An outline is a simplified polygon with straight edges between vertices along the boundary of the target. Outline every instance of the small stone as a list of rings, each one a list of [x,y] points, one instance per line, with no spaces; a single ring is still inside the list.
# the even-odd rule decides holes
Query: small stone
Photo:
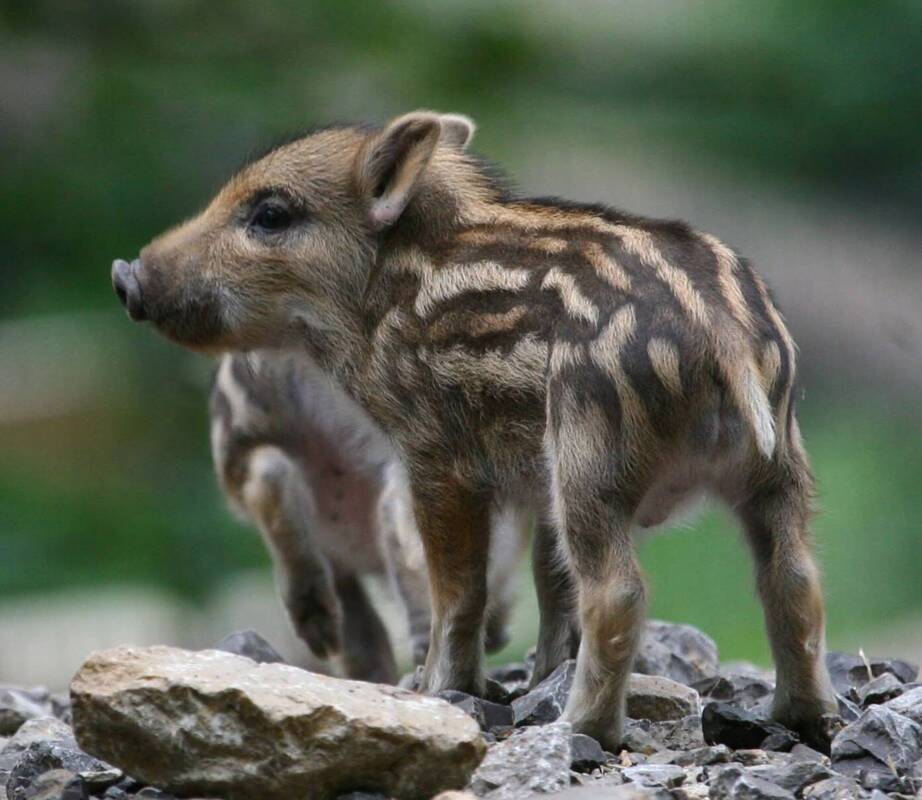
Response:
[[[762,765],[749,768],[751,774],[778,785],[798,795],[802,792],[803,788],[817,782],[834,776],[833,772],[825,766],[819,763],[802,761],[796,761],[785,765]]]
[[[860,704],[864,707],[876,704],[881,704],[902,694],[904,685],[896,676],[889,672],[885,672],[867,683],[857,690],[857,694]]]
[[[546,678],[524,696],[511,702],[516,726],[543,724],[557,720],[563,712],[574,679],[576,662],[570,659],[561,664]]]
[[[664,746],[652,736],[650,731],[651,723],[645,720],[638,721],[632,720],[626,720],[622,736],[622,746],[629,751],[648,755],[663,750]]]
[[[738,674],[724,674],[694,683],[694,687],[702,697],[710,701],[729,702],[750,709],[773,695],[774,685],[760,677],[744,673]]]
[[[836,697],[839,714],[845,722],[851,722],[855,720],[860,716],[862,709],[853,701],[841,694],[837,694]]]
[[[31,742],[21,753],[11,771],[7,784],[7,795],[9,800],[25,800],[29,797],[28,793],[39,776],[53,770],[64,770],[74,773],[103,771],[111,768],[109,765],[83,752],[66,742],[41,740]]]
[[[712,639],[697,629],[689,625],[650,620],[647,624],[641,646],[634,663],[634,672],[663,677],[688,685],[716,675],[719,669],[717,647]]]
[[[5,757],[23,752],[32,742],[52,741],[67,745],[74,749],[78,748],[71,728],[63,722],[50,715],[29,720],[22,725],[14,736],[9,739],[2,752]]]
[[[97,794],[102,792],[109,787],[119,782],[124,777],[124,773],[120,770],[114,768],[105,770],[89,771],[79,773],[80,777],[86,785],[90,794]]]
[[[476,796],[468,792],[464,791],[449,790],[441,793],[431,800],[474,800]],[[343,800],[342,796],[337,800]]]
[[[148,786],[141,789],[136,793],[135,797],[140,798],[146,798],[149,800],[176,800],[174,795],[155,787]]]
[[[900,771],[908,771],[922,756],[922,727],[907,717],[897,713],[886,706],[870,706],[859,719],[845,727],[832,741],[832,758],[835,769],[853,775],[860,769],[874,770],[875,764],[864,764],[866,759],[875,760],[881,769],[895,768]]]
[[[699,696],[695,690],[685,685],[664,677],[636,674],[631,674],[628,686],[626,705],[627,715],[634,719],[648,719],[654,722],[681,719],[690,715],[697,716],[700,712]]]
[[[868,796],[856,781],[847,777],[838,775],[807,786],[803,793],[804,800],[854,800]]]
[[[676,765],[640,765],[626,768],[622,770],[622,776],[628,781],[647,787],[663,787],[669,789],[680,786],[685,780],[685,771]]]
[[[818,751],[802,743],[798,743],[791,749],[791,756],[796,760],[800,761],[817,762],[827,764],[830,762],[829,757]]]
[[[539,727],[531,727],[517,731],[507,739],[491,747],[471,778],[470,789],[476,796],[492,800],[518,800],[536,793],[547,794],[565,789],[570,784],[571,744],[572,731],[569,723],[555,722]]]
[[[724,745],[715,745],[702,747],[676,754],[673,761],[676,765],[686,767],[692,766],[699,767],[730,762],[731,751]]]
[[[794,800],[794,794],[786,789],[736,766],[730,766],[721,770],[711,783],[711,797],[717,800]]]
[[[119,786],[110,786],[101,796],[107,800],[122,800],[129,797],[129,793]]]
[[[511,683],[516,684],[529,681],[531,676],[531,671],[523,661],[493,668],[489,672],[489,677],[502,684],[506,684]]]
[[[0,687],[0,736],[12,736],[28,720],[52,714],[51,704],[47,694],[42,690],[31,691],[12,687]]]
[[[675,750],[688,750],[706,746],[701,725],[701,718],[697,713],[678,720],[665,721],[651,723],[649,729],[650,735],[665,748]]]
[[[573,734],[571,740],[571,769],[580,772],[589,772],[605,763],[607,758],[600,744],[593,738],[583,734]]]
[[[922,726],[922,686],[908,690],[901,695],[885,703],[885,708],[909,718]]]
[[[781,752],[790,752],[795,745],[799,743],[799,738],[792,732],[788,730],[783,730],[771,734],[760,744],[760,749]]]
[[[79,776],[66,769],[54,769],[37,776],[28,788],[20,793],[15,792],[7,795],[12,800],[17,800],[21,797],[25,800],[87,800],[88,796],[87,788]]]
[[[905,684],[916,680],[919,671],[917,666],[898,659],[875,658],[866,661],[859,656],[840,652],[829,652],[826,658],[827,667],[836,691],[847,696],[851,690],[858,688],[885,673],[892,674]]]
[[[398,688],[402,688],[412,691],[419,691],[422,684],[422,679],[424,668],[422,665],[417,665],[414,670],[403,675],[397,683]]]
[[[512,726],[514,722],[514,715],[511,707],[492,702],[455,690],[446,690],[437,694],[475,719],[482,730],[489,731],[498,728]]]
[[[271,644],[255,631],[249,629],[231,633],[219,642],[214,649],[225,652],[247,657],[258,663],[285,663],[284,659]]]
[[[757,748],[770,734],[784,732],[784,728],[776,723],[758,718],[752,713],[741,708],[727,703],[712,703],[706,704],[702,717],[702,725],[705,741],[710,744],[724,744],[734,749]]]

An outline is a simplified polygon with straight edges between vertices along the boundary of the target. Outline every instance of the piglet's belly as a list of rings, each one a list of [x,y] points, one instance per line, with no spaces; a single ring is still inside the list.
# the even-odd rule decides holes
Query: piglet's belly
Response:
[[[383,572],[383,561],[377,538],[375,512],[380,489],[378,480],[347,468],[336,458],[319,458],[315,455],[304,468],[314,497],[317,517],[314,534],[317,544],[324,554],[343,567],[362,573]]]

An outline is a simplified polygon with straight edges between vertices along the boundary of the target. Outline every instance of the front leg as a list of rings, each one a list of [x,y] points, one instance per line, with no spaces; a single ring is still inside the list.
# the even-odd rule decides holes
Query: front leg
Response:
[[[455,479],[444,477],[436,480],[429,476],[425,479],[411,479],[415,513],[426,556],[432,605],[430,641],[421,688],[432,693],[452,688],[480,696],[484,688],[484,621],[487,598],[487,567],[490,533],[488,497],[463,486]]]

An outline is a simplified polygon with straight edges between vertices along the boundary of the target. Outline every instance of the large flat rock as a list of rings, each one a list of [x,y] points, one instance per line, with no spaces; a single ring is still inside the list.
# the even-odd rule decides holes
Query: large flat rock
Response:
[[[217,651],[192,652],[161,646],[144,648],[120,647],[91,655],[71,683],[74,729],[80,747],[140,780],[182,795],[219,796],[228,800],[278,800],[307,797],[323,800],[354,790],[378,791],[395,798],[429,798],[443,790],[463,788],[486,752],[477,722],[442,699],[421,696],[399,688],[323,676],[282,664],[258,664],[245,657]]]

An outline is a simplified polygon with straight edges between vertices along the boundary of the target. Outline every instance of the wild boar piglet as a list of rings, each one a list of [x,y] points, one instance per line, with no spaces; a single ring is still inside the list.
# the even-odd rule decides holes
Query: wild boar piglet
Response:
[[[363,577],[386,578],[407,618],[413,661],[422,664],[428,648],[430,618],[427,576],[422,545],[413,516],[405,474],[392,446],[367,415],[304,354],[264,350],[223,355],[214,379],[210,401],[212,454],[219,482],[234,511],[260,529],[274,562],[277,587],[296,633],[318,657],[329,658],[349,677],[391,684],[397,679],[397,663],[387,630],[366,592]],[[512,507],[493,513],[486,640],[487,651],[499,649],[508,639],[507,627],[517,566],[528,541],[529,515]]]
[[[536,680],[569,654],[575,612],[581,628],[576,677],[563,717],[613,751],[620,742],[627,679],[642,630],[646,591],[631,535],[632,527],[659,524],[689,498],[704,491],[725,500],[743,522],[753,553],[777,675],[774,716],[821,745],[821,715],[836,704],[824,663],[824,603],[807,533],[813,484],[794,413],[795,346],[763,281],[746,260],[715,238],[680,223],[651,220],[600,206],[513,196],[467,150],[475,126],[464,116],[421,111],[394,119],[383,127],[345,126],[318,130],[274,150],[237,173],[201,214],[149,243],[137,260],[113,265],[114,286],[134,319],[150,319],[163,334],[189,347],[207,351],[294,347],[307,353],[393,442],[405,467],[428,565],[433,618],[423,688],[482,691],[490,509],[508,502],[540,510],[537,551],[544,574]]]

